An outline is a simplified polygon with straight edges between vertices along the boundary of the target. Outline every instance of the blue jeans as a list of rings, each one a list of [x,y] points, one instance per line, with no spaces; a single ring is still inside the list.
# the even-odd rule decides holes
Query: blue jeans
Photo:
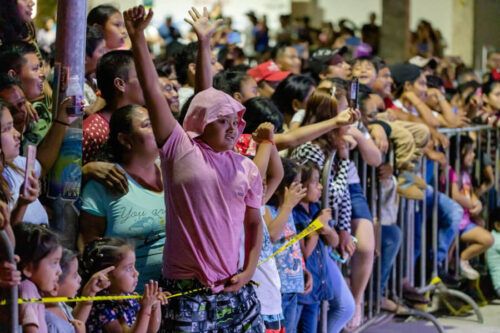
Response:
[[[331,278],[333,281],[333,285],[336,286],[334,298],[329,300],[328,323],[328,333],[338,333],[345,327],[354,314],[355,310],[355,303],[351,292],[344,279],[340,270],[336,264],[335,266],[336,270],[332,270],[332,274]]]
[[[454,239],[458,233],[459,225],[463,216],[463,208],[456,202],[446,195],[438,191],[438,250],[437,257],[438,263],[442,263],[447,257],[449,249]],[[415,226],[415,261],[420,255],[421,230],[422,220],[422,211],[421,209],[416,213]],[[431,186],[427,186],[426,193],[425,191],[426,199],[427,217],[430,222],[432,218],[433,199],[434,190]],[[431,224],[428,224],[430,229]],[[429,249],[432,246],[428,245]]]
[[[320,303],[306,304],[300,304],[299,302],[297,311],[298,325],[298,332],[317,332],[318,321],[320,309]]]
[[[282,293],[282,309],[285,320],[284,319],[286,331],[288,333],[296,333],[297,329],[297,323],[298,293]]]
[[[402,233],[400,228],[395,224],[391,225],[382,225],[381,250],[381,270],[380,289],[382,293],[383,293],[387,285],[393,265],[399,251],[401,245],[402,237]]]

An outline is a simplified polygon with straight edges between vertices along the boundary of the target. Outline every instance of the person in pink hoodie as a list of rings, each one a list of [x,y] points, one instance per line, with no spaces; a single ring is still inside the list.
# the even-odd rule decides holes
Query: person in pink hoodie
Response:
[[[175,119],[160,89],[155,68],[147,48],[144,30],[151,21],[153,13],[140,6],[127,10],[124,14],[125,22],[132,44],[132,50],[139,80],[142,85],[153,129],[160,153],[167,211],[163,272],[163,288],[174,294],[203,287],[202,291],[172,299],[163,314],[161,332],[181,331],[231,331],[262,332],[264,328],[260,313],[260,305],[250,280],[254,273],[262,244],[262,227],[259,210],[262,202],[262,181],[258,170],[251,160],[234,152],[233,148],[245,125],[242,115],[246,109],[230,96],[210,87],[211,77],[200,75],[195,96],[191,103],[182,127]],[[201,15],[194,7],[189,13],[192,20],[185,20],[192,25],[198,36],[199,49],[197,62],[201,69],[200,74],[210,67],[210,38],[220,21],[210,22],[206,8]],[[245,260],[242,270],[238,270],[239,249],[243,228],[245,235]]]

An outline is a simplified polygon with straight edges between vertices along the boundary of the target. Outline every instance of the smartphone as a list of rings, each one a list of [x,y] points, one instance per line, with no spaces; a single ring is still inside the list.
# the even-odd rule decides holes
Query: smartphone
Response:
[[[37,149],[35,145],[29,145],[27,146],[26,157],[26,161],[24,179],[24,193],[23,191],[24,196],[28,196],[28,186],[27,185],[29,181],[29,176],[35,168],[36,154]]]
[[[340,254],[336,249],[333,249],[333,250],[329,252],[330,257],[336,261],[341,263],[344,264],[348,261],[349,257],[343,258]],[[358,241],[354,236],[353,236],[351,236],[353,241],[357,247]]]
[[[349,95],[349,107],[353,109],[359,109],[359,101],[358,97],[359,93],[359,83],[358,78],[353,78],[350,84]]]

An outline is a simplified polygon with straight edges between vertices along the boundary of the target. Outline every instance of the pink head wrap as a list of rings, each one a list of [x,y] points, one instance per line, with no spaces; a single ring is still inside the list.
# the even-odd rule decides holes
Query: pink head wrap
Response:
[[[190,137],[194,139],[202,134],[207,124],[214,122],[220,117],[232,114],[237,113],[238,117],[238,135],[242,135],[246,123],[243,119],[243,115],[245,111],[245,107],[243,105],[227,94],[213,88],[209,88],[198,93],[192,100],[183,123],[183,127]]]

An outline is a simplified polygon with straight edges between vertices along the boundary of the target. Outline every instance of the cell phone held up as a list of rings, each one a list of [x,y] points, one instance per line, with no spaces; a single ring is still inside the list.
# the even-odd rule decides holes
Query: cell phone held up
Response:
[[[348,104],[350,108],[355,109],[359,109],[359,101],[358,97],[359,93],[359,83],[358,78],[353,78],[350,83]]]
[[[24,179],[24,189],[23,194],[25,197],[28,196],[29,180],[29,176],[35,168],[36,153],[37,149],[35,145],[29,145],[27,146],[26,155],[26,161]]]

